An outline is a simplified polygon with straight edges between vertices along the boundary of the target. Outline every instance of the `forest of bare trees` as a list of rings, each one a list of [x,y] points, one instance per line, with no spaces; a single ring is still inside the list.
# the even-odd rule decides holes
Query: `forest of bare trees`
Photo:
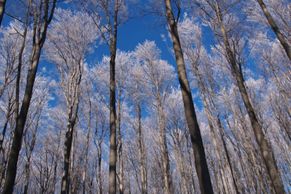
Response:
[[[0,193],[5,194],[79,194],[117,194],[219,194],[291,194],[291,2],[287,0],[77,0],[0,0]]]

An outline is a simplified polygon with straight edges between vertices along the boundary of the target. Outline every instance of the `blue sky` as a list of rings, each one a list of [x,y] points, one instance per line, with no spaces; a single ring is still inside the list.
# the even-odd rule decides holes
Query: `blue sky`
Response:
[[[150,15],[142,16],[132,18],[127,21],[119,26],[118,33],[118,37],[117,46],[119,50],[126,51],[130,51],[134,50],[137,45],[147,40],[155,41],[157,45],[161,51],[161,58],[167,61],[176,68],[175,60],[171,50],[172,48],[172,43],[169,37],[168,32],[166,26],[166,20],[162,16]],[[100,45],[86,59],[90,66],[94,65],[101,60],[103,56],[109,54],[109,48],[104,44]],[[56,70],[54,65],[49,63],[45,60],[41,60],[38,72],[42,72],[41,70],[45,68],[46,70],[44,73],[50,76],[50,77],[57,78]],[[210,46],[214,40],[213,35],[209,29],[203,26],[203,42],[209,52]],[[15,0],[8,0],[7,6],[7,10],[11,12],[15,10],[16,6],[18,7],[20,6],[12,2]],[[65,3],[61,3],[57,5],[59,8],[72,9],[76,9],[76,7],[73,7]],[[4,18],[4,25],[7,25],[11,19],[10,17],[6,16]],[[202,106],[200,101],[195,100],[196,104],[201,108]],[[139,8],[134,9],[130,7],[129,11],[133,11],[133,10],[137,12]],[[138,13],[129,13],[129,15],[135,15]],[[58,102],[51,102],[52,106]],[[162,38],[163,35],[166,38]]]
[[[161,51],[161,55],[162,59],[167,60],[170,64],[175,65],[175,61],[172,55],[171,50],[172,44],[169,40],[168,33],[166,27],[166,23],[165,19],[160,16],[152,15],[149,15],[141,17],[135,17],[130,19],[124,23],[119,26],[118,33],[118,40],[117,45],[118,49],[125,51],[130,51],[134,50],[136,46],[146,40],[150,40],[155,41],[157,45]],[[89,63],[94,63],[98,61],[105,55],[109,55],[108,49],[106,45],[100,45],[93,54],[90,55],[90,58],[87,59]],[[204,35],[203,40],[208,50],[210,48],[209,46],[213,41],[211,31],[204,27],[203,30]],[[10,13],[14,13],[16,8],[23,11],[20,7],[22,6],[14,0],[8,0],[7,3],[6,11]],[[59,3],[58,6],[59,8],[72,9],[77,9],[65,3]],[[12,19],[6,15],[3,22],[4,26],[8,24]],[[165,35],[167,42],[162,39],[161,35]],[[131,7],[128,12],[133,11],[134,7]],[[137,8],[134,11],[138,13],[140,8]],[[137,15],[139,14],[133,13],[129,13],[129,15]],[[146,5],[146,1],[142,0],[140,4],[145,3]],[[44,66],[52,66],[48,64]]]

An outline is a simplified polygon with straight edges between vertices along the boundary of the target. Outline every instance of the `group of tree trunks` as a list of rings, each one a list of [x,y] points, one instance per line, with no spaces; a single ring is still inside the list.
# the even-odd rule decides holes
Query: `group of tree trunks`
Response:
[[[3,191],[3,194],[8,194],[13,192],[18,159],[23,139],[23,133],[29,109],[42,48],[45,42],[48,28],[53,16],[57,1],[43,0],[39,7],[33,6],[31,0],[27,9],[27,14],[34,13],[33,18],[33,44],[31,50],[30,63],[28,71],[24,97],[22,101],[20,110],[17,110],[16,124],[7,166]],[[187,76],[186,67],[178,30],[178,24],[181,8],[176,3],[177,15],[174,15],[173,5],[173,1],[169,0],[164,0],[165,10],[165,14],[172,41],[177,67],[178,78],[181,90],[185,114],[191,140],[195,161],[195,166],[199,182],[201,193],[209,194],[214,193],[211,181],[201,134],[196,115],[191,90]],[[236,52],[231,45],[227,31],[224,25],[224,19],[218,1],[214,1],[212,7],[214,10],[222,36],[224,53],[232,73],[237,85],[253,129],[265,165],[276,193],[280,194],[285,193],[283,184],[272,150],[271,146],[266,137],[251,102],[244,80],[244,76],[242,71],[241,62],[237,59]],[[114,21],[108,20],[109,32],[109,40],[108,42],[110,54],[110,144],[109,171],[109,194],[115,194],[117,191],[117,183],[116,179],[118,175],[116,166],[118,158],[118,146],[122,146],[121,141],[117,142],[116,91],[115,64],[117,48],[118,19],[120,4],[119,0],[115,0],[113,11],[111,17]],[[61,194],[69,194],[70,175],[69,171],[71,154],[71,150],[78,108],[78,94],[73,102],[68,102],[74,106],[68,108],[68,120],[64,151],[64,171],[62,179]],[[169,170],[169,156],[167,152],[167,144],[165,138],[165,126],[164,113],[159,94],[157,96],[159,128],[161,132],[162,151],[163,153],[164,191],[167,193],[173,193],[172,182]],[[285,51],[289,59],[291,59],[291,53],[290,46],[262,0],[257,0],[269,24]],[[136,106],[136,113],[138,116],[138,145],[140,152],[140,158],[143,162],[145,157],[144,144],[142,138],[141,113],[141,106],[139,102]],[[146,168],[145,163],[141,163],[140,173],[142,174],[142,193],[147,193]],[[21,75],[22,59],[22,55],[25,45],[25,39],[27,35],[27,29],[23,35],[24,39],[19,56],[19,62],[17,75],[18,83]],[[1,25],[5,9],[6,0],[0,0],[0,25]],[[77,91],[81,78],[81,72],[74,87]],[[17,101],[19,105],[19,87],[16,87]],[[206,110],[212,107],[204,100]],[[221,126],[219,116],[215,119],[220,127]],[[223,140],[223,130],[220,130],[220,135]],[[27,166],[27,176],[29,176],[29,166]],[[123,193],[123,189],[119,187],[120,193]],[[209,118],[214,116],[208,113]],[[104,9],[109,9],[109,7],[104,7]],[[194,68],[194,73],[198,70]],[[203,86],[202,81],[199,86]],[[229,166],[231,164],[228,157]],[[121,110],[119,106],[119,115]]]

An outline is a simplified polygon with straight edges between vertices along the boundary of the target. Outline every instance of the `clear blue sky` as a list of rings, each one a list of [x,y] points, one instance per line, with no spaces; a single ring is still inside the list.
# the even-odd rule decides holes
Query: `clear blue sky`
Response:
[[[171,52],[172,44],[168,36],[168,32],[166,28],[166,23],[165,19],[160,16],[154,15],[148,15],[141,17],[134,17],[119,26],[118,33],[118,40],[117,45],[118,49],[125,51],[130,51],[134,50],[136,46],[146,40],[150,40],[155,41],[157,45],[161,51],[161,58],[167,61],[176,68],[174,57]],[[104,55],[108,55],[109,51],[106,44],[101,45],[92,53],[89,56],[86,60],[91,65],[93,65],[100,61]],[[39,67],[39,73],[45,66],[46,73],[53,77],[57,78],[56,74],[56,70],[53,64],[51,64],[44,60],[41,60]],[[209,51],[210,46],[213,42],[213,36],[210,30],[203,26],[203,40],[204,44]],[[14,0],[8,0],[7,5],[7,11],[10,13],[14,13],[15,10],[22,10],[18,6],[22,6]],[[76,9],[65,3],[61,3],[57,6],[66,9]],[[138,8],[132,7],[128,9],[130,11],[129,15],[138,15],[138,13],[131,13],[132,11],[139,12]],[[4,25],[7,25],[11,18],[5,15],[4,20]],[[201,105],[199,101],[196,102],[201,109]],[[160,36],[163,35],[166,37],[166,41]],[[146,3],[144,0],[139,3]],[[52,105],[56,103],[57,102],[52,102]]]

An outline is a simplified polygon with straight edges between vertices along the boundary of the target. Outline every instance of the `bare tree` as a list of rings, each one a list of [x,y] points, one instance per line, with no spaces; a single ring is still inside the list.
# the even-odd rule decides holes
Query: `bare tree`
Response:
[[[88,3],[86,8],[92,15],[96,25],[100,32],[103,39],[109,48],[110,55],[109,70],[110,74],[109,78],[110,82],[109,84],[110,92],[109,102],[110,112],[110,145],[109,168],[109,194],[116,194],[116,183],[117,173],[116,169],[117,159],[117,143],[116,139],[117,135],[116,128],[117,119],[116,110],[116,80],[115,71],[117,47],[117,39],[118,27],[121,21],[122,10],[125,6],[123,0],[113,0],[115,1],[107,0],[103,1],[99,0],[93,0]]]
[[[144,98],[141,86],[142,86],[141,77],[140,72],[135,72],[136,68],[131,68],[129,81],[126,87],[126,90],[128,93],[129,98],[132,99],[135,112],[137,119],[137,121],[133,123],[133,128],[135,128],[137,137],[137,142],[139,153],[139,161],[140,165],[139,172],[140,170],[141,188],[141,193],[143,194],[147,194],[148,192],[147,161],[145,140],[144,139],[144,128],[142,124],[142,106],[144,99],[142,98]]]
[[[228,156],[228,152],[223,135],[225,130],[221,124],[220,117],[220,113],[218,112],[217,105],[214,93],[215,88],[219,88],[214,80],[215,79],[213,76],[214,73],[211,67],[211,63],[207,55],[207,52],[202,43],[202,31],[200,27],[191,18],[185,18],[179,22],[179,28],[180,36],[184,53],[186,57],[186,63],[190,63],[189,64],[191,71],[195,78],[194,79],[197,84],[204,107],[205,116],[206,115],[212,138],[212,142],[214,147],[215,152],[215,156],[213,157],[214,163],[219,164],[214,169],[214,171],[217,187],[221,192],[234,192],[239,193],[236,185],[236,181],[232,172],[231,163],[226,156],[226,165],[225,162],[225,155]],[[229,169],[231,176],[229,180],[228,175]],[[192,29],[190,30],[184,30],[186,29]],[[234,185],[234,188],[231,186]]]
[[[109,194],[115,194],[116,192],[116,178],[117,174],[116,170],[117,154],[116,131],[116,105],[115,88],[116,84],[115,77],[115,64],[117,45],[117,34],[118,20],[119,0],[115,0],[114,7],[114,9],[113,24],[109,23],[110,27],[110,149],[109,170]]]
[[[74,133],[78,115],[80,96],[80,90],[82,77],[84,70],[84,58],[90,47],[89,46],[97,37],[97,32],[91,19],[87,14],[79,13],[72,14],[74,13],[65,10],[56,12],[56,22],[52,24],[53,29],[49,35],[49,45],[47,49],[48,56],[52,62],[56,63],[61,79],[61,86],[65,98],[67,110],[67,125],[65,141],[64,156],[64,170],[61,189],[64,194],[69,192],[70,184],[70,174],[69,170],[71,163],[71,152],[75,131]]]
[[[31,175],[32,157],[34,148],[35,148],[37,138],[37,134],[39,126],[41,119],[41,115],[47,99],[47,93],[46,88],[44,88],[39,91],[36,91],[38,94],[37,98],[33,100],[32,108],[34,108],[34,110],[30,111],[30,113],[26,123],[26,125],[24,133],[24,145],[25,149],[26,161],[24,166],[25,174],[25,182],[23,192],[25,194],[27,194],[29,190],[29,186],[31,179],[30,180]]]
[[[272,149],[271,145],[268,141],[266,137],[260,122],[259,123],[258,117],[251,102],[245,83],[243,72],[242,70],[243,60],[241,52],[241,44],[237,35],[230,35],[231,33],[225,24],[227,19],[226,18],[227,10],[230,10],[237,2],[231,3],[232,2],[223,3],[216,1],[211,1],[205,0],[205,4],[207,4],[209,8],[208,10],[201,3],[197,2],[196,3],[209,19],[212,20],[212,26],[214,29],[218,39],[221,37],[222,48],[224,49],[223,55],[225,56],[226,60],[230,65],[230,70],[236,83],[251,123],[251,125],[261,152],[263,158],[267,168],[267,171],[271,179],[273,186],[277,193],[284,193],[284,187],[280,177],[280,173],[277,166]],[[232,22],[233,21],[228,21],[228,24]],[[216,31],[218,28],[220,32]],[[209,11],[210,10],[214,12]]]
[[[144,141],[142,136],[143,134],[142,130],[141,111],[141,106],[142,105],[138,104],[136,110],[136,111],[138,118],[138,144],[140,152],[139,154],[140,156],[140,172],[142,188],[142,194],[146,194],[148,193],[148,189],[146,188],[148,187],[147,182],[147,177],[146,160],[145,146]]]
[[[175,53],[176,60],[178,71],[178,77],[181,89],[183,99],[186,118],[191,137],[191,138],[195,160],[195,164],[200,186],[201,193],[207,193],[211,194],[213,191],[209,172],[202,139],[201,134],[196,115],[193,102],[191,91],[187,77],[184,58],[181,45],[178,31],[177,24],[179,20],[181,9],[179,1],[174,1],[177,8],[177,14],[175,17],[172,7],[173,2],[170,0],[165,0],[165,8],[167,21],[173,44],[174,53]]]
[[[142,44],[138,45],[135,51],[136,53],[137,62],[141,66],[139,67],[143,75],[140,79],[140,83],[144,84],[148,94],[154,102],[152,106],[154,111],[157,116],[157,128],[159,129],[158,138],[159,146],[160,144],[162,163],[162,168],[164,184],[164,191],[167,193],[173,193],[173,188],[170,164],[169,152],[166,135],[166,124],[165,101],[165,97],[167,94],[171,82],[171,78],[173,78],[173,69],[168,63],[164,61],[159,59],[159,54],[160,52],[155,43],[150,41],[146,41]]]
[[[291,49],[287,39],[285,37],[281,31],[279,27],[272,16],[263,0],[257,0],[257,1],[261,8],[269,24],[276,36],[280,42],[286,53],[289,59],[290,61],[291,59]]]
[[[257,0],[250,1],[226,0],[193,0],[189,1],[171,0],[157,1],[149,0],[149,4],[120,0],[101,0],[67,1],[58,3],[62,8],[54,10],[56,5],[53,0],[11,0],[13,9],[0,31],[0,130],[0,193],[89,193],[143,193],[164,194],[181,193],[278,193],[270,176],[278,175],[286,192],[291,179],[290,170],[291,159],[289,155],[290,133],[290,77],[290,61],[269,25]],[[287,1],[265,0],[266,6],[287,42],[289,29]],[[132,27],[145,27],[153,25],[162,32],[160,41],[145,40],[132,49],[133,44],[153,29],[136,34]],[[158,13],[159,17],[131,18],[129,14],[140,5],[149,11],[144,14]],[[266,163],[275,163],[276,171],[268,170]],[[167,26],[155,26],[157,19],[162,19]],[[124,25],[120,26],[125,19],[131,19]],[[176,58],[172,66],[171,54]],[[40,60],[40,52],[46,57]],[[14,182],[7,185],[12,176]],[[11,174],[11,168],[16,174]],[[155,39],[159,37],[148,36]],[[266,145],[265,150],[260,149]]]
[[[36,74],[38,67],[41,51],[46,39],[47,29],[50,22],[51,22],[56,5],[56,0],[53,1],[51,5],[49,0],[44,0],[38,7],[36,2],[32,5],[34,12],[33,19],[34,17],[33,28],[33,44],[31,52],[30,63],[29,71],[27,75],[27,80],[24,97],[22,103],[21,110],[17,116],[12,145],[8,161],[7,170],[3,192],[3,193],[8,194],[13,192],[13,190],[16,174],[17,164],[19,153],[21,148],[23,133],[27,115],[29,108],[32,95],[33,91],[33,87],[35,80]]]
[[[226,57],[228,61],[231,65],[231,70],[234,76],[247,111],[254,131],[256,139],[265,162],[270,177],[272,181],[274,187],[277,193],[285,193],[283,184],[280,177],[280,173],[276,164],[276,160],[275,160],[271,145],[266,138],[261,125],[258,120],[257,116],[253,107],[250,100],[245,84],[244,85],[244,80],[242,72],[242,67],[241,61],[238,60],[235,54],[237,51],[232,51],[229,38],[223,22],[223,18],[221,10],[219,5],[216,1],[215,6],[215,13],[216,11],[218,21],[220,26],[223,39],[226,53]]]

